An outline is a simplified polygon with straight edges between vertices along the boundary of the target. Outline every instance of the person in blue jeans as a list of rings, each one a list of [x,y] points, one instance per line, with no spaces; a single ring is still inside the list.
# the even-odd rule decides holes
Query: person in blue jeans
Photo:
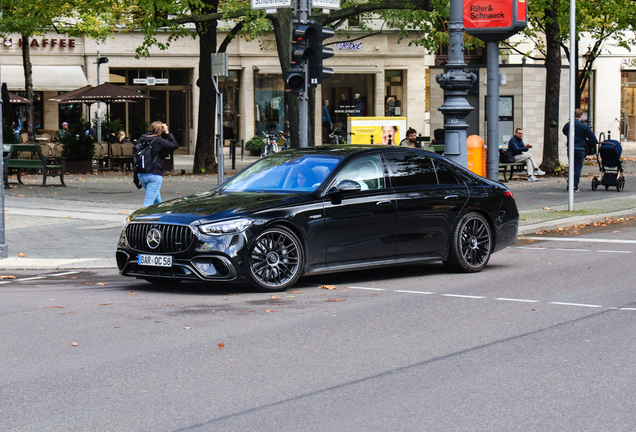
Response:
[[[586,154],[586,145],[588,140],[597,145],[598,142],[594,134],[589,126],[582,122],[584,112],[580,109],[576,109],[575,112],[574,139],[574,192],[579,192],[579,184],[582,167]],[[568,122],[563,128],[562,132],[569,139],[569,133],[570,123]],[[569,148],[569,140],[568,142],[568,150]]]
[[[138,188],[143,187],[146,191],[143,206],[147,206],[160,203],[161,199],[160,189],[163,181],[163,166],[165,154],[178,148],[179,146],[174,137],[168,130],[168,126],[160,121],[155,121],[150,126],[149,131],[139,139],[151,141],[153,160],[155,155],[159,155],[156,159],[150,172],[146,173],[139,173],[135,172],[134,182]],[[166,135],[166,139],[162,138],[162,133]]]

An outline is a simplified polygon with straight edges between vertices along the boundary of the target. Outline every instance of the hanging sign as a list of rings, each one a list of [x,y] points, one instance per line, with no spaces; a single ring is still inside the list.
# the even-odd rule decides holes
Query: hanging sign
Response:
[[[499,41],[504,40],[521,31],[527,26],[527,4],[526,0],[464,0],[463,5],[463,19],[465,30],[467,33],[485,41]]]
[[[292,0],[251,0],[251,10],[262,9],[266,9],[287,8],[293,8]]]

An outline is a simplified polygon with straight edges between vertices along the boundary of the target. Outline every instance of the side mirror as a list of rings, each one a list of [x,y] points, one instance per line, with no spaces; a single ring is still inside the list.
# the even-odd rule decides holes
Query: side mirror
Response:
[[[337,192],[348,192],[359,191],[361,190],[361,186],[358,182],[351,180],[342,180],[341,182],[337,184],[336,189]]]

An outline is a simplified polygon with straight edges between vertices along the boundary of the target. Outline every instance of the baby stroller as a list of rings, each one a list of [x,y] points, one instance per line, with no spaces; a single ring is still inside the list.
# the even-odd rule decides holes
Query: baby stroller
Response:
[[[599,145],[597,151],[597,158],[600,171],[600,178],[594,177],[592,180],[592,190],[596,190],[599,185],[603,185],[607,191],[610,186],[615,186],[618,192],[624,190],[625,178],[623,172],[623,168],[620,159],[622,151],[622,147],[619,141],[612,140],[608,131],[608,138],[606,141],[604,133],[599,134]]]

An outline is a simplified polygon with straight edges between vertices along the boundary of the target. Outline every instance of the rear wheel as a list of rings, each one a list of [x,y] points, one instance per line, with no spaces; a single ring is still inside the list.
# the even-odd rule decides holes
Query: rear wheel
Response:
[[[617,180],[617,185],[616,187],[618,192],[622,191],[624,188],[625,181],[623,177],[622,177]]]
[[[599,182],[596,176],[592,180],[591,186],[593,191],[597,190],[598,184],[599,186]]]
[[[300,240],[292,231],[282,226],[276,226],[262,232],[254,242],[250,254],[249,261],[252,283],[255,288],[261,291],[280,291],[291,287],[301,276],[304,266],[304,253]]]
[[[448,260],[444,262],[447,267],[455,271],[462,272],[480,272],[487,264],[493,249],[491,229],[486,219],[480,214],[475,212],[471,212],[463,216],[457,225],[453,234],[452,242]]]

